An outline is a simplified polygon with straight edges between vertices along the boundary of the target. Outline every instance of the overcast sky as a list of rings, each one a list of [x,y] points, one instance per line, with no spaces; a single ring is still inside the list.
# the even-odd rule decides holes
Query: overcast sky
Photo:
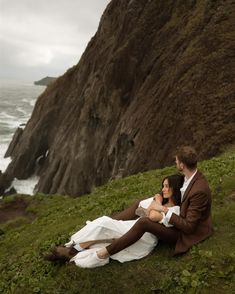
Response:
[[[110,0],[41,0],[37,1],[33,0],[0,0],[0,78],[9,79],[31,81],[38,80],[46,76],[57,76],[61,75],[69,68],[78,62],[88,43],[97,30],[100,18]]]

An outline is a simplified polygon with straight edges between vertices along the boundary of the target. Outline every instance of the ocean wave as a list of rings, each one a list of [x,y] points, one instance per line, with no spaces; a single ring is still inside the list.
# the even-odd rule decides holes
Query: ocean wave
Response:
[[[7,149],[17,128],[20,127],[22,128],[22,124],[26,124],[29,119],[38,96],[44,91],[44,87],[39,87],[32,84],[27,83],[23,82],[7,81],[0,80],[0,169],[3,173],[11,161],[11,158],[4,158]],[[33,194],[33,190],[35,186],[38,181],[38,177],[33,177],[27,180],[19,180],[15,179],[13,184],[18,193]]]
[[[23,98],[22,101],[23,102],[28,104],[33,107],[35,105],[36,99],[30,99],[32,98],[29,99]]]
[[[28,112],[26,111],[21,107],[17,107],[16,110],[21,113],[28,117]]]
[[[16,130],[22,123],[25,123],[21,120],[22,121],[12,121],[10,120],[6,121],[2,121],[0,118],[0,128],[4,130],[5,129],[10,129],[9,132],[12,133],[12,130]]]
[[[10,133],[11,131],[12,133],[12,129],[16,130],[19,126],[26,123],[28,119],[28,116],[26,112],[24,116],[25,117],[19,117],[19,113],[18,115],[14,115],[4,112],[6,111],[1,111],[3,112],[0,112],[0,130],[9,129],[11,129]]]
[[[2,117],[4,119],[11,119],[9,120],[15,119],[15,116],[13,115],[9,115],[11,114],[4,112],[6,111],[1,111],[0,114],[0,119]]]
[[[1,144],[6,145],[8,146],[10,141],[11,141],[12,137],[14,133],[9,134],[9,132],[6,132],[6,134],[2,134],[2,131],[0,130],[1,137],[0,144],[1,147]]]

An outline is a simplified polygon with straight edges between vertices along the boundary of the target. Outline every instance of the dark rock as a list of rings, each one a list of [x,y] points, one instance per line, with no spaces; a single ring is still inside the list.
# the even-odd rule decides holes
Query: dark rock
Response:
[[[0,170],[0,196],[6,195],[5,194],[5,190],[7,190],[10,186],[13,179],[14,178],[10,175],[6,173],[2,173]]]
[[[16,189],[13,187],[8,190],[4,192],[3,196],[7,196],[12,195],[17,193]]]
[[[6,152],[4,157],[6,158],[7,157],[14,156],[14,150],[16,150],[17,146],[19,143],[21,137],[23,133],[23,129],[19,127],[16,131],[10,144]]]
[[[200,159],[206,159],[219,153],[223,147],[235,141],[234,107],[235,77],[234,57],[233,18],[233,1],[179,1],[171,0],[149,1],[144,0],[136,1],[111,1],[101,19],[98,31],[89,43],[78,64],[70,69],[53,83],[47,87],[45,91],[38,99],[31,117],[12,152],[13,158],[7,170],[9,175],[22,179],[31,176],[36,170],[40,177],[38,192],[67,194],[75,196],[90,192],[95,186],[100,185],[111,179],[173,164],[172,155],[177,145],[192,144],[198,151]],[[38,158],[44,159],[38,163]]]

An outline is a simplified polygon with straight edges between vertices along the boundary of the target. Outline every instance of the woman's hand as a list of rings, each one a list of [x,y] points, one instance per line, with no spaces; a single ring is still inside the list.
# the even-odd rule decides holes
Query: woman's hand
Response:
[[[147,209],[148,212],[150,213],[151,210],[155,210],[155,211],[167,213],[168,209],[167,207],[160,204],[160,206],[156,201],[152,201],[152,202],[148,208]]]
[[[156,201],[160,206],[162,204],[163,198],[161,194],[157,193],[158,194],[155,194],[153,198],[155,202]]]
[[[150,210],[158,210],[157,207],[158,209],[159,205],[155,200],[153,200],[147,209],[150,213]]]

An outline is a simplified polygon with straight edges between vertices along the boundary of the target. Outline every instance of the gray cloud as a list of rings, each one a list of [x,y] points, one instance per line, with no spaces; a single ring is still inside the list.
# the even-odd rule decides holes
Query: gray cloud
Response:
[[[72,0],[68,1],[64,0],[43,0],[39,1],[27,0],[0,0],[0,78],[7,78],[35,80],[47,75],[56,76],[63,74],[67,69],[77,63],[86,46],[90,39],[96,32],[100,18],[105,8],[111,0]]]

